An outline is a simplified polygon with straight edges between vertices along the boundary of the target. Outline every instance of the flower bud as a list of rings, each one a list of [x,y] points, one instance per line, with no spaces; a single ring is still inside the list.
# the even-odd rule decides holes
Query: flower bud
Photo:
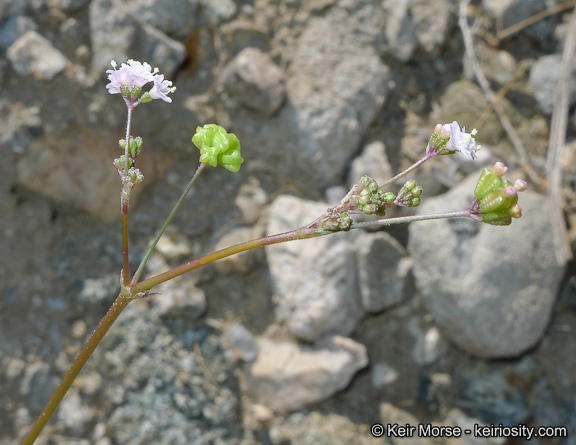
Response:
[[[191,141],[200,149],[200,162],[216,167],[219,164],[228,170],[233,172],[237,172],[244,161],[240,154],[241,148],[238,138],[232,133],[228,133],[223,127],[213,124],[207,124],[202,127],[197,127],[196,132]]]
[[[514,188],[519,192],[525,191],[527,188],[527,183],[526,181],[521,179],[517,179],[514,183]]]
[[[504,163],[500,162],[496,162],[494,165],[494,169],[495,173],[499,176],[502,176],[507,173],[508,169],[508,168]]]
[[[494,169],[487,168],[483,170],[476,186],[474,194],[476,198],[470,209],[471,217],[482,221],[492,225],[509,225],[511,222],[511,218],[518,218],[522,216],[522,212],[518,203],[518,192],[526,190],[527,185],[525,180],[519,179],[513,184],[502,177],[508,170],[506,166],[500,162],[494,163]]]
[[[509,209],[504,211],[500,211],[485,213],[482,214],[482,222],[484,222],[493,225],[503,226],[511,224],[511,218],[509,214]]]
[[[510,190],[507,188],[499,188],[489,192],[484,198],[479,201],[479,206],[480,210],[484,213],[491,212],[496,210],[505,208],[509,208],[516,203],[518,199],[515,193],[513,197],[509,197],[505,195],[504,190]]]
[[[502,180],[500,176],[493,170],[485,168],[482,172],[480,177],[476,185],[474,196],[480,200],[485,197],[487,193],[494,189],[502,186]]]

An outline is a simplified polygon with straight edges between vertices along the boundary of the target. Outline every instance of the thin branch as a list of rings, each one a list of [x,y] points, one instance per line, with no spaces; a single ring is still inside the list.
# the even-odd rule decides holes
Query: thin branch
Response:
[[[156,238],[148,250],[133,277],[132,284],[135,284],[139,279],[148,261],[156,246],[172,219],[178,209],[180,208],[192,187],[207,164],[201,163],[187,186],[187,187],[172,210],[158,234]]]
[[[488,80],[485,75],[476,56],[472,35],[467,21],[468,19],[467,12],[470,0],[461,0],[459,11],[459,24],[463,37],[466,53],[476,78],[488,101],[494,105],[494,109],[498,115],[501,123],[516,151],[523,169],[524,169],[534,184],[541,184],[542,182],[530,163],[522,142],[512,124],[502,108],[495,93],[491,89]]]
[[[83,348],[56,390],[49,400],[28,434],[23,440],[22,445],[32,445],[42,431],[44,427],[54,413],[65,395],[80,372],[114,322],[118,317],[133,297],[128,297],[122,292],[113,304]]]
[[[534,15],[522,21],[503,30],[498,27],[499,28],[496,35],[497,39],[501,40],[533,24],[545,18],[555,14],[575,7],[576,6],[576,2],[572,1],[568,1],[559,5],[549,8]],[[498,17],[498,22],[501,23],[501,17]]]
[[[573,12],[568,32],[565,39],[560,76],[556,89],[554,109],[552,117],[547,162],[547,177],[549,185],[548,194],[552,208],[552,228],[556,257],[558,264],[563,265],[568,260],[572,258],[572,253],[569,245],[563,212],[563,205],[561,193],[561,172],[563,153],[565,146],[566,133],[569,105],[570,80],[573,67],[573,59],[576,49],[576,12]]]

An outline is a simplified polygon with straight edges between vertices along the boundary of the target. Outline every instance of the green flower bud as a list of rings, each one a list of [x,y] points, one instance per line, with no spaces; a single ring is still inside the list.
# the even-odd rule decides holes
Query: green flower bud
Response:
[[[511,223],[510,209],[505,209],[499,210],[493,212],[483,213],[482,216],[482,222],[484,222],[493,225],[504,226],[512,224]]]
[[[482,199],[491,191],[502,186],[502,178],[496,174],[494,170],[485,168],[482,172],[480,177],[476,185],[474,195],[480,200]]]
[[[207,124],[202,127],[197,127],[196,132],[191,141],[200,149],[200,162],[216,167],[219,164],[228,170],[233,172],[237,172],[244,161],[240,154],[241,148],[238,138],[232,133],[228,133],[223,127],[213,124]]]
[[[396,200],[396,195],[394,195],[394,193],[388,191],[383,193],[382,198],[385,203],[390,203]]]
[[[508,209],[512,206],[517,203],[518,199],[517,195],[511,196],[506,196],[506,192],[509,188],[498,188],[487,193],[479,202],[479,208],[483,213],[490,212],[500,209]]]
[[[134,137],[130,136],[129,151],[129,153],[132,158],[136,158],[140,153],[143,142],[142,138],[140,137],[132,138]]]
[[[398,205],[408,207],[414,207],[419,205],[421,201],[420,196],[422,193],[422,188],[417,184],[415,180],[408,180],[401,189],[398,194],[396,198]]]
[[[150,94],[148,91],[144,93],[139,100],[141,104],[142,103],[147,103],[152,101],[153,99]]]
[[[123,155],[118,158],[114,159],[113,163],[115,167],[120,170],[124,170],[125,168],[125,156]],[[132,167],[134,163],[134,161],[133,159],[129,159],[128,168]]]

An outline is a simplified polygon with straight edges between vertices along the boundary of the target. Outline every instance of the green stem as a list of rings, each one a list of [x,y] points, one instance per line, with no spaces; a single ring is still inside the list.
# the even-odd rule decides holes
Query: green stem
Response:
[[[229,256],[256,248],[294,240],[302,240],[327,234],[329,233],[318,233],[317,229],[305,227],[292,231],[260,238],[245,242],[225,248],[185,263],[168,271],[145,280],[131,286],[132,294],[135,294],[149,290],[153,287],[191,271]]]
[[[32,445],[42,431],[44,427],[55,411],[63,398],[82,369],[104,336],[117,318],[127,305],[133,298],[128,291],[123,290],[117,298],[112,306],[102,320],[78,356],[54,393],[35,422],[27,436],[23,440],[22,445]]]
[[[203,171],[207,164],[201,163],[197,169],[194,175],[190,181],[187,187],[181,196],[179,200],[172,210],[154,241],[147,252],[144,258],[140,264],[132,279],[132,285],[137,283],[148,261],[161,237],[162,236],[177,210],[178,210],[202,171]]]

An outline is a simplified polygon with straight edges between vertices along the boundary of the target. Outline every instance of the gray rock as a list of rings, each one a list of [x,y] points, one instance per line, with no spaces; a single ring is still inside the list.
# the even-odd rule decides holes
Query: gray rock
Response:
[[[552,237],[549,227],[549,204],[546,197],[528,190],[520,195],[519,203],[523,210],[524,216],[507,227],[492,226],[467,219],[441,220],[412,223],[409,228],[409,249],[412,255],[417,286],[436,322],[445,336],[468,353],[487,358],[496,358],[517,356],[536,344],[543,334],[549,320],[559,284],[564,272],[564,266],[558,266],[554,254]],[[474,187],[480,174],[475,174],[446,194],[427,200],[419,209],[420,214],[466,209],[472,201]]]
[[[546,0],[483,0],[483,6],[494,18],[499,20],[503,29],[513,26],[525,20],[530,19],[539,13],[546,11],[552,4]],[[557,49],[557,38],[554,34],[554,27],[555,21],[551,20],[539,20],[522,29],[522,34],[537,41],[540,45],[540,50],[545,53],[555,52]]]
[[[523,396],[522,388],[516,383],[510,383],[507,377],[502,372],[495,370],[482,373],[474,373],[469,376],[458,386],[463,386],[461,393],[457,395],[453,403],[457,407],[465,411],[470,415],[488,424],[493,423],[500,423],[509,426],[525,422],[530,415],[530,411]],[[516,374],[517,378],[526,377]]]
[[[161,72],[169,76],[184,60],[186,56],[186,49],[183,44],[168,37],[167,32],[186,35],[192,32],[193,24],[189,20],[195,16],[195,2],[176,0],[172,2],[161,2],[153,0],[145,0],[134,2],[129,2],[127,8],[125,3],[118,0],[96,0],[91,2],[89,7],[90,29],[93,55],[92,60],[93,69],[104,70],[109,69],[111,60],[115,60],[119,64],[131,59],[147,62],[154,67],[158,66]]]
[[[379,312],[402,302],[407,296],[409,274],[411,267],[411,262],[405,250],[396,240],[386,233],[380,232],[372,234],[362,233],[356,237],[355,244],[357,251],[357,263],[362,306],[365,311],[372,313]]]
[[[417,49],[418,43],[416,36],[416,24],[409,10],[409,0],[384,0],[383,7],[386,12],[385,18],[387,24],[383,27],[386,38],[385,52],[390,53],[393,57],[402,62],[405,62],[411,59]]]
[[[221,259],[214,264],[217,270],[224,274],[237,273],[247,273],[254,269],[262,255],[261,249],[253,249],[248,251],[243,252]],[[263,236],[264,227],[261,224],[254,227],[242,227],[234,228],[228,231],[221,237],[214,250],[219,250],[225,248]]]
[[[418,333],[412,354],[413,360],[419,365],[430,365],[437,361],[440,357],[446,353],[448,349],[448,345],[442,336],[437,327],[431,327],[424,332],[420,331]]]
[[[152,309],[158,317],[175,317],[189,321],[197,320],[206,311],[206,296],[204,291],[195,286],[195,279],[186,276],[182,276],[157,286],[153,291],[159,293],[150,300]]]
[[[562,55],[547,55],[539,58],[533,66],[530,72],[530,81],[533,86],[534,92],[534,96],[537,101],[540,108],[544,113],[549,114],[553,113],[555,99],[556,89],[559,80],[562,62]],[[572,74],[570,92],[570,105],[576,104],[576,69],[572,69]]]
[[[18,163],[18,180],[21,185],[56,200],[83,210],[106,221],[115,221],[121,217],[117,201],[109,198],[119,194],[119,183],[118,174],[111,166],[111,160],[118,156],[118,136],[110,133],[94,132],[85,129],[79,130],[75,128],[69,133],[59,133],[57,138],[49,134],[44,138],[34,140],[26,154]],[[157,167],[167,168],[167,159],[151,156],[143,156],[138,165],[145,177],[147,183],[153,182],[156,175],[161,174]],[[136,186],[133,191],[132,199],[136,201],[145,188]]]
[[[0,31],[0,49],[5,50],[9,47],[21,36],[29,30],[36,31],[38,27],[36,23],[31,18],[24,16],[15,16],[17,17],[12,17],[1,26]]]
[[[248,20],[239,18],[222,26],[220,30],[222,37],[222,41],[223,49],[234,56],[244,49],[250,47],[259,49],[265,53],[269,50],[269,42],[270,38],[267,34],[267,30]]]
[[[448,0],[439,0],[432,2],[428,0],[409,0],[409,8],[415,24],[415,33],[420,47],[431,56],[437,55],[445,44],[455,17],[455,8],[453,3]]]
[[[194,326],[184,323],[166,325],[147,309],[145,301],[131,303],[123,312],[96,352],[97,356],[88,365],[89,370],[98,369],[106,383],[99,394],[100,406],[105,406],[106,413],[101,419],[106,422],[108,435],[114,443],[151,443],[163,445],[186,445],[192,443],[240,443],[228,439],[241,437],[241,423],[236,379],[233,375],[232,362],[226,358],[221,335],[202,324]]]
[[[226,89],[240,101],[245,106],[255,111],[270,115],[277,111],[285,99],[284,76],[282,70],[265,54],[255,48],[246,48],[235,57],[226,67],[223,71],[221,80]]]
[[[290,242],[266,247],[266,253],[275,290],[277,294],[277,315],[279,319],[285,321],[291,332],[300,339],[313,340],[325,334],[332,333],[347,335],[353,331],[362,314],[360,305],[354,251],[351,234],[337,234],[298,242]],[[326,211],[327,205],[288,196],[280,196],[272,203],[267,230],[268,235],[296,229],[314,220]]]
[[[418,418],[407,412],[389,403],[384,403],[380,405],[380,420],[383,425],[392,424],[417,426],[420,422]],[[405,440],[406,445],[428,445],[432,444],[432,439],[427,437],[422,437],[415,433],[413,437],[399,440]]]
[[[83,403],[77,389],[73,389],[67,393],[65,398],[62,401],[57,412],[58,421],[69,431],[77,435],[81,435],[88,423],[92,421],[94,416],[90,407]]]
[[[306,413],[299,412],[291,414],[284,419],[279,418],[270,429],[270,440],[272,445],[292,445],[303,444],[326,445],[353,445],[372,445],[380,442],[371,435],[366,425],[359,425],[346,416],[333,413],[323,414],[317,411]],[[390,445],[392,442],[382,442],[383,444]]]
[[[251,176],[246,183],[242,184],[236,197],[234,203],[240,210],[244,219],[247,223],[252,223],[259,219],[261,215],[268,198],[266,191],[261,187],[260,183],[256,177]]]
[[[388,90],[389,70],[380,60],[373,47],[358,44],[353,29],[354,25],[344,11],[336,10],[330,16],[313,18],[304,30],[297,43],[287,80],[287,93],[290,104],[294,107],[296,123],[299,131],[299,142],[295,147],[300,153],[296,154],[301,164],[310,163],[314,165],[314,175],[321,184],[340,177],[350,157],[358,148],[362,136],[384,103]]]
[[[136,0],[125,4],[131,14],[136,17],[142,22],[157,29],[163,33],[180,38],[188,38],[197,24],[198,10],[199,4],[198,0]]]
[[[515,74],[518,68],[517,63],[512,54],[502,49],[498,49],[485,44],[476,43],[475,46],[475,51],[483,71],[487,78],[494,81],[499,84],[503,85],[513,80]],[[475,77],[472,65],[469,58],[465,56],[464,61],[464,71],[467,78],[474,81]]]
[[[373,141],[365,146],[361,154],[354,159],[348,175],[348,184],[350,188],[357,183],[363,175],[367,175],[374,179],[379,185],[393,176],[392,168],[388,160],[384,143],[380,141]]]
[[[282,343],[266,339],[259,340],[260,352],[255,362],[246,365],[242,385],[245,392],[259,403],[263,404],[277,412],[286,412],[296,410],[318,401],[324,400],[346,387],[356,372],[367,365],[368,359],[365,347],[347,338],[336,336],[322,338],[312,347],[286,342]]]
[[[16,40],[7,50],[7,56],[14,70],[23,76],[32,75],[39,80],[51,80],[59,73],[63,71],[67,64],[67,60],[65,56],[52,45],[50,41],[34,31],[30,30],[25,33]]]
[[[29,363],[24,372],[24,376],[20,382],[20,394],[26,396],[28,408],[37,412],[41,411],[59,384],[59,378],[52,374],[50,367],[47,363],[38,361],[30,364]]]
[[[257,341],[248,329],[240,322],[233,322],[228,329],[227,335],[230,345],[239,355],[242,360],[246,362],[253,362],[257,357],[260,349]]]
[[[372,368],[372,388],[381,388],[392,383],[398,379],[399,375],[398,371],[392,367],[385,363],[381,362],[374,364]]]
[[[220,0],[216,1],[208,0],[201,0],[203,11],[206,15],[210,23],[217,25],[223,22],[227,22],[231,20],[236,14],[237,10],[237,6],[233,0]]]
[[[120,286],[120,280],[119,275],[115,274],[99,278],[89,278],[84,280],[81,291],[77,294],[77,298],[80,303],[87,304],[97,304],[107,302],[113,303],[116,294],[119,292]]]

